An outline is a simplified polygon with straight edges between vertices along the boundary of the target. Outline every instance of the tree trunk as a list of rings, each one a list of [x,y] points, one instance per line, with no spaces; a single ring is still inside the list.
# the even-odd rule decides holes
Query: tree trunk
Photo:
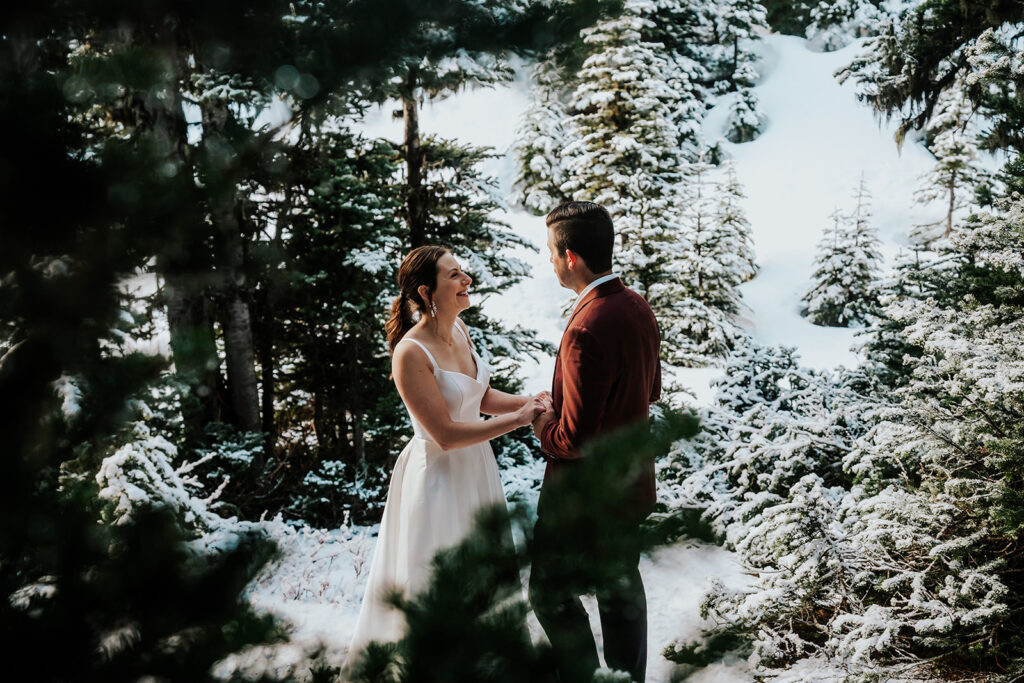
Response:
[[[164,274],[164,285],[161,291],[161,298],[165,306],[170,333],[170,345],[176,373],[188,384],[193,401],[186,401],[182,408],[186,440],[193,441],[201,436],[206,425],[221,418],[218,393],[219,360],[214,339],[212,324],[198,277],[194,273],[172,271]]]
[[[423,168],[424,160],[420,142],[418,111],[416,97],[416,74],[414,68],[410,68],[402,94],[403,112],[405,127],[404,147],[407,170],[407,217],[410,233],[410,242],[412,249],[426,244],[427,211],[425,189],[423,185]]]
[[[735,37],[734,39],[732,65],[732,76],[731,78],[734,91],[739,89],[736,83],[736,76],[738,69],[738,56],[739,52],[738,48],[739,38]]]
[[[257,348],[261,373],[261,424],[265,437],[265,452],[271,454],[277,436],[274,408],[275,390],[275,373],[276,369],[274,351],[276,320],[274,306],[276,285],[268,278],[263,288],[259,290],[261,318],[257,340]]]
[[[364,414],[362,395],[358,388],[364,386],[361,366],[359,362],[361,347],[360,340],[357,335],[349,342],[349,382],[350,386],[357,389],[351,393],[351,398],[348,412],[351,420],[352,438],[357,462],[361,466],[365,464],[365,434],[363,422]]]
[[[186,401],[182,408],[187,440],[193,441],[201,436],[206,425],[220,418],[218,389],[219,361],[214,340],[211,311],[205,300],[206,273],[195,264],[194,255],[202,250],[201,237],[189,231],[182,235],[186,241],[175,251],[158,260],[158,272],[164,279],[161,298],[166,310],[170,334],[170,345],[176,371],[190,387],[191,401]],[[168,162],[178,168],[182,177],[192,178],[194,174],[180,92],[177,87],[167,88],[166,98],[140,97],[135,102],[140,136],[151,135],[168,150]],[[166,28],[156,38],[177,73],[176,81],[183,79],[186,67],[172,29]]]
[[[946,225],[943,237],[947,239],[950,235],[952,230],[952,223],[955,204],[956,173],[955,170],[951,176],[948,188],[949,190],[949,201],[946,221]]]
[[[211,177],[205,179],[210,192],[210,215],[217,239],[217,268],[221,275],[219,282],[223,304],[221,308],[229,393],[228,397],[239,428],[249,431],[258,431],[262,429],[255,362],[255,352],[250,311],[248,303],[243,296],[246,283],[243,269],[244,255],[240,224],[237,215],[237,188],[231,169],[213,168],[218,164],[228,164],[229,160],[219,160],[215,158],[228,144],[223,134],[230,114],[225,103],[218,101],[205,101],[201,106],[203,129],[203,144],[210,158],[208,172]]]

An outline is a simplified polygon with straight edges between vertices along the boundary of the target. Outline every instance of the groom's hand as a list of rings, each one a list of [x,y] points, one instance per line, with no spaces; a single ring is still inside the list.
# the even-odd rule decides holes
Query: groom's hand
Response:
[[[555,414],[553,408],[549,406],[547,409],[535,418],[532,424],[533,430],[538,440],[541,439],[541,435],[548,423],[555,419]]]

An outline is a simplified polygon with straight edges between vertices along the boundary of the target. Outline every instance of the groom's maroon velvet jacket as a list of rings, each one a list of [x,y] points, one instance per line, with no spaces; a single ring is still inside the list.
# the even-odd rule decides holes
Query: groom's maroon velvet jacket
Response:
[[[659,358],[660,336],[655,316],[643,297],[623,285],[620,279],[616,278],[594,288],[578,303],[563,335],[555,364],[552,392],[555,417],[541,432],[542,451],[549,456],[545,474],[545,482],[558,477],[572,468],[582,446],[595,437],[649,418],[649,405],[661,396],[661,370]],[[637,512],[645,516],[652,510],[655,499],[654,462],[646,462],[640,479],[634,484]]]

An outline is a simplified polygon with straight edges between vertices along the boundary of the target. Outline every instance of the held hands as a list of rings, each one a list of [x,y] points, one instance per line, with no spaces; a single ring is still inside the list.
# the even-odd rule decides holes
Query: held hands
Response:
[[[535,396],[528,398],[520,409],[516,413],[518,420],[519,426],[527,426],[534,422],[538,417],[546,412],[551,410],[551,397],[550,392],[541,392]]]
[[[532,423],[533,431],[539,440],[544,428],[550,421],[554,419],[555,415],[553,408],[552,398],[550,392],[545,391],[537,395],[541,400],[544,407],[543,411],[534,416]]]

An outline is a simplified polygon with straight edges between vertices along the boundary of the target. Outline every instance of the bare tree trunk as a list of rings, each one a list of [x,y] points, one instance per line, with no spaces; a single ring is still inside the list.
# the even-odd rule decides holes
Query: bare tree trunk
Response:
[[[949,200],[946,221],[946,225],[943,237],[947,238],[951,235],[953,216],[955,205],[955,197],[956,175],[955,170],[952,175],[948,186],[949,194]]]
[[[268,278],[263,289],[259,290],[261,317],[261,322],[257,336],[257,350],[261,373],[260,377],[261,391],[261,424],[265,437],[265,450],[269,455],[276,441],[277,434],[274,410],[276,367],[274,353],[276,319],[274,305],[276,285]]]
[[[205,303],[200,279],[194,273],[171,271],[164,274],[164,285],[161,292],[161,297],[166,309],[170,334],[170,345],[176,371],[190,387],[190,394],[194,400],[190,405],[188,401],[182,408],[182,417],[184,421],[187,439],[194,440],[201,435],[206,425],[221,418],[218,391],[219,364],[209,311]]]
[[[356,461],[361,465],[365,464],[365,432],[363,423],[364,417],[364,411],[362,395],[358,389],[352,392],[348,413],[351,420],[353,444],[356,456]],[[354,337],[349,344],[349,385],[355,388],[364,386],[361,375],[362,371],[359,361],[361,346],[359,337]]]
[[[733,87],[738,90],[738,87],[736,85],[736,75],[738,71],[738,56],[739,52],[738,47],[739,38],[735,37],[734,39],[732,63],[732,75]]]
[[[425,188],[423,186],[423,153],[420,143],[418,112],[416,97],[416,73],[414,68],[410,68],[402,96],[405,129],[404,146],[407,170],[407,217],[410,233],[410,243],[413,248],[423,246],[426,242],[427,209]]]
[[[221,418],[218,391],[219,361],[214,340],[211,312],[206,303],[204,290],[208,282],[205,272],[197,271],[192,255],[201,245],[190,243],[181,245],[177,253],[157,261],[164,280],[161,297],[166,309],[170,334],[170,344],[176,372],[189,384],[192,401],[186,401],[182,408],[187,440],[193,440],[201,436],[205,425]],[[139,97],[135,105],[140,135],[152,135],[155,141],[167,149],[168,162],[178,168],[180,177],[190,178],[194,175],[179,87],[168,88],[165,98]],[[179,80],[184,78],[186,66],[172,28],[163,26],[159,41],[173,66]]]
[[[262,429],[255,364],[255,352],[249,303],[243,298],[246,283],[243,269],[244,253],[239,221],[236,214],[237,204],[237,189],[231,170],[227,168],[221,176],[206,179],[210,191],[210,204],[211,218],[219,243],[217,267],[221,275],[219,282],[223,304],[222,317],[230,405],[239,427],[248,431],[258,431]],[[208,101],[201,104],[203,128],[203,143],[208,154],[214,156],[227,145],[223,133],[230,115],[225,102]],[[210,161],[211,166],[218,162]]]

